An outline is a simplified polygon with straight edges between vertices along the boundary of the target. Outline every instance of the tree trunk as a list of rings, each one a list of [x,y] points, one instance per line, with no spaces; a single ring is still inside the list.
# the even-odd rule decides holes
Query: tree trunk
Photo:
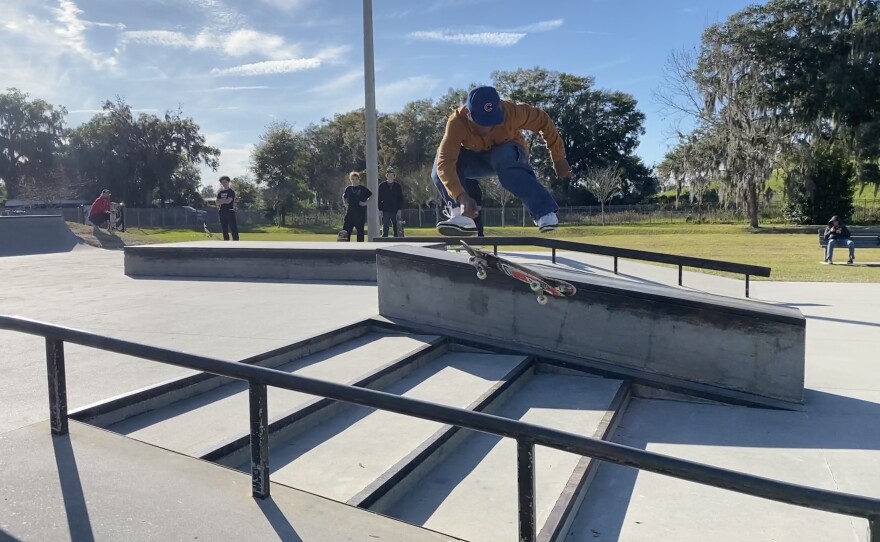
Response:
[[[601,223],[604,228],[605,225],[604,206],[604,201],[602,201],[600,202],[601,214]]]
[[[759,228],[758,200],[757,187],[753,181],[748,183],[747,194],[747,202],[749,217],[749,224],[751,228]]]
[[[505,227],[505,215],[506,215],[505,211],[506,207],[504,203],[502,201],[502,209],[501,226],[504,227]]]

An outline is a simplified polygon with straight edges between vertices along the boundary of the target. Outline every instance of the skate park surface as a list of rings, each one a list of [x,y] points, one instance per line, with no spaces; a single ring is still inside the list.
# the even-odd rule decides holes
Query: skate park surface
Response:
[[[434,491],[456,497],[454,481],[428,478],[404,502],[389,507],[388,514],[428,528],[418,528],[306,492],[316,483],[299,474],[275,484],[270,502],[250,499],[249,475],[175,453],[176,442],[150,446],[74,421],[68,439],[49,438],[44,340],[0,330],[0,392],[0,479],[5,499],[0,506],[0,538],[28,540],[205,539],[330,540],[508,540],[507,532],[480,532],[479,518],[507,508],[491,503],[493,487],[500,493],[516,478],[514,463],[474,464],[471,453],[488,443],[474,440],[462,449],[460,469],[477,471],[484,481],[470,504],[472,517],[429,504]],[[752,299],[799,309],[807,319],[805,389],[803,411],[774,410],[636,396],[632,398],[613,434],[614,442],[780,480],[880,498],[880,376],[875,349],[880,341],[880,285],[752,282]],[[129,340],[235,362],[378,314],[377,286],[370,283],[338,283],[283,280],[133,278],[123,274],[123,253],[86,247],[69,253],[0,258],[4,288],[0,297],[0,313],[21,316]],[[787,505],[604,463],[599,468],[566,540],[704,540],[709,537],[718,540],[866,540],[866,521]],[[68,391],[71,410],[193,373],[185,370],[68,344]],[[661,284],[675,289],[677,270],[624,261],[618,281]],[[685,289],[742,298],[742,281],[686,271]],[[565,253],[559,264],[576,272],[612,278],[610,259]],[[485,393],[479,382],[455,371],[455,354],[435,371],[448,372],[476,394]],[[508,359],[478,380],[499,382],[520,360]],[[585,412],[602,412],[610,391],[595,392],[597,405],[585,405]],[[439,394],[401,381],[401,393]],[[467,532],[448,532],[445,525],[467,523]],[[594,428],[598,420],[586,415],[577,425]],[[289,451],[299,462],[312,460],[300,450]],[[533,394],[554,383],[534,380]],[[405,340],[429,344],[431,337],[411,337]],[[545,264],[546,255],[522,255]],[[247,413],[238,409],[246,428]],[[464,475],[458,489],[467,489]],[[421,370],[434,371],[429,361]]]

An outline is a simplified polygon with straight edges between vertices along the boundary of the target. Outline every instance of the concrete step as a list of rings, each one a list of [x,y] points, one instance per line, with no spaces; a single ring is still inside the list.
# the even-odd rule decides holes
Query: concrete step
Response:
[[[517,539],[518,504],[516,466],[516,444],[514,440],[468,431],[469,435],[456,450],[439,463],[415,487],[400,496],[396,503],[388,508],[386,514],[417,525],[475,542],[488,542]],[[594,436],[608,419],[609,409],[618,402],[624,382],[616,380],[561,374],[539,373],[529,380],[498,409],[498,415],[586,436]],[[558,510],[571,508],[566,501],[579,499],[579,491],[574,490],[583,476],[583,460],[580,456],[537,446],[535,455],[537,524],[539,531],[556,530],[556,525],[548,525],[549,521],[560,522]]]
[[[285,441],[270,436],[270,467],[273,481],[344,502],[349,501],[390,470],[397,468],[401,460],[428,441],[444,428],[443,424],[403,415],[349,404],[335,416],[310,430]],[[453,352],[441,356],[403,378],[385,387],[383,391],[421,400],[462,408],[473,408],[484,405],[502,393],[505,383],[523,374],[530,363],[528,356],[494,355]],[[250,472],[250,462],[246,461],[237,466],[241,471]]]
[[[247,383],[233,381],[204,393],[186,397],[169,405],[108,425],[107,429],[141,441],[196,457],[202,457],[231,442],[236,442],[249,433],[249,417]],[[392,369],[403,368],[431,345],[442,342],[438,337],[413,335],[391,335],[371,333],[278,367],[280,371],[339,383],[362,384]],[[327,402],[306,394],[270,387],[268,391],[269,421],[274,422],[290,416],[303,409]]]

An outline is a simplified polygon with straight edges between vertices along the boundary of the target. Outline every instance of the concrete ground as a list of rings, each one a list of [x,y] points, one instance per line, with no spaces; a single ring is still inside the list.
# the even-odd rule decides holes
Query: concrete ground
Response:
[[[880,497],[880,369],[876,349],[880,344],[880,270],[877,284],[856,284],[752,282],[752,299],[798,307],[807,317],[806,405],[804,412],[782,412],[635,399],[616,436],[619,441],[663,453],[810,485]],[[64,254],[0,258],[0,314],[19,315],[155,345],[231,360],[240,359],[377,313],[375,285],[235,281],[149,280],[124,277],[121,252],[84,249]],[[580,517],[593,517],[581,532],[591,536],[569,540],[704,540],[708,531],[716,540],[865,540],[865,522],[783,505],[604,464]],[[0,331],[0,437],[48,417],[43,339]],[[68,384],[71,409],[185,374],[183,370],[68,345]],[[685,287],[724,295],[743,296],[743,281],[685,271]],[[621,260],[621,278],[675,285],[677,270]],[[559,262],[584,272],[609,274],[611,259],[562,253]],[[0,452],[0,465],[13,460]],[[534,253],[529,258],[550,258]]]

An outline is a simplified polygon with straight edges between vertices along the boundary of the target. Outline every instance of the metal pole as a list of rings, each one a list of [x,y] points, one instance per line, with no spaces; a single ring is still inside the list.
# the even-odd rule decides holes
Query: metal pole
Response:
[[[66,388],[66,377],[63,341],[47,337],[45,341],[48,379],[51,433],[55,435],[64,435],[68,433],[67,401]]]
[[[535,499],[535,446],[533,442],[517,439],[517,469],[519,510],[519,542],[534,542],[537,536]]]
[[[750,277],[747,273],[745,276],[745,297],[748,298],[750,297]]]
[[[270,496],[269,451],[268,440],[269,436],[268,421],[267,385],[250,382],[249,387],[250,442],[251,456],[252,494],[255,498],[264,499]]]
[[[366,165],[367,187],[373,194],[368,207],[368,233],[370,241],[379,237],[378,182],[377,117],[375,98],[375,80],[373,34],[372,0],[363,0],[364,53],[365,101],[366,129]]]

